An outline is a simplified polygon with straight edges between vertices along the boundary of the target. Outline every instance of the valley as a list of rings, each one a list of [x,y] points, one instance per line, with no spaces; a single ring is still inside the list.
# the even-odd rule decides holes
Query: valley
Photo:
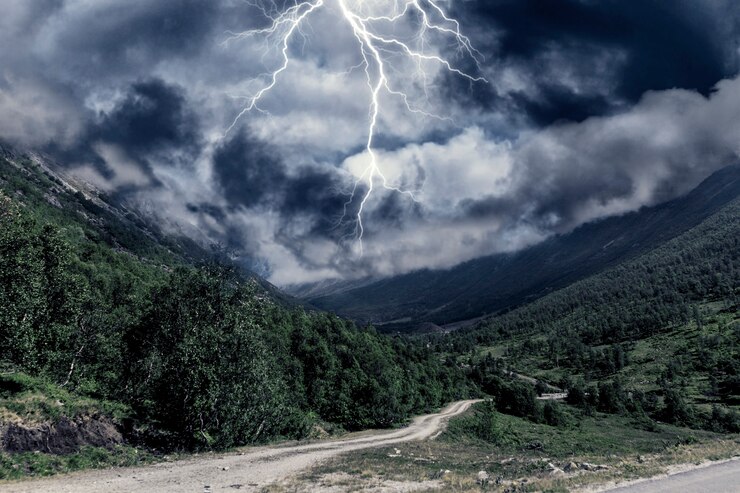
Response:
[[[512,254],[501,254],[469,261],[447,270],[424,270],[376,281],[363,280],[354,285],[350,282],[321,284],[316,286],[289,287],[289,291],[320,308],[331,310],[360,322],[380,323],[379,328],[385,332],[413,332],[426,322],[455,327],[455,322],[473,320],[509,310],[645,253],[682,234],[724,207],[740,195],[740,165],[735,164],[718,171],[685,196],[631,213],[588,223],[571,232],[556,236],[537,245]]]
[[[740,226],[738,167],[725,168],[685,197],[652,209],[590,225],[516,256],[495,259],[497,271],[521,279],[521,269],[546,273],[551,247],[567,253],[582,266],[547,289],[508,299],[497,314],[442,326],[422,321],[432,330],[392,336],[377,332],[405,332],[397,326],[365,327],[322,311],[306,300],[292,298],[265,281],[184,238],[171,237],[92,188],[82,193],[48,166],[7,150],[0,166],[3,229],[0,241],[5,302],[0,407],[3,418],[0,480],[7,491],[58,491],[63,484],[75,491],[121,490],[178,491],[193,486],[267,492],[363,489],[371,491],[569,491],[660,474],[682,464],[735,458],[740,448],[738,273]],[[410,422],[412,415],[429,413],[455,400],[458,404]],[[89,432],[101,426],[110,431],[103,440]],[[629,231],[618,249],[614,231]],[[592,245],[603,242],[617,249],[607,253]],[[392,314],[423,321],[403,310]],[[398,279],[384,281],[390,294]],[[438,295],[451,294],[439,284]],[[397,430],[366,432],[374,427]],[[583,244],[583,236],[599,238]]]

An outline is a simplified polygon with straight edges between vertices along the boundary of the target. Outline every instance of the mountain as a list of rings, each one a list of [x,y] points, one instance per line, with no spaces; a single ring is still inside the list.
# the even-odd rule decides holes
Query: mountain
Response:
[[[202,263],[221,255],[204,246],[205,241],[196,242],[188,234],[167,232],[155,221],[117,198],[66,172],[65,167],[45,155],[30,151],[22,151],[0,142],[0,190],[5,189],[11,196],[20,197],[43,216],[65,228],[81,228],[86,238],[96,242],[108,244],[116,251],[126,253],[146,263],[172,267]],[[274,299],[288,306],[297,306],[305,304],[282,291],[257,274],[239,265],[241,272],[254,281]]]
[[[40,153],[21,151],[0,143],[0,187],[12,197],[20,198],[30,208],[65,227],[80,227],[88,237],[111,245],[114,249],[153,263],[159,262],[164,264],[189,263],[201,261],[209,257],[211,253],[184,235],[165,234],[154,222],[97,188],[66,173],[63,167]]]
[[[383,331],[413,330],[422,323],[446,324],[473,319],[515,307],[648,251],[692,228],[740,195],[740,164],[735,164],[715,172],[687,195],[656,206],[642,208],[638,211],[585,224],[569,233],[553,237],[537,245],[512,254],[499,254],[472,260],[447,270],[423,270],[373,282],[364,281],[358,286],[350,283],[308,287],[291,291],[293,295],[302,296],[313,305],[359,321],[376,323]]]
[[[436,350],[463,353],[478,368],[473,373],[483,387],[505,411],[512,400],[500,378],[513,374],[523,374],[542,382],[556,385],[567,392],[567,402],[589,413],[631,414],[642,429],[658,429],[647,419],[719,432],[740,432],[740,302],[740,198],[736,198],[693,228],[649,251],[514,309],[451,333],[429,335],[425,337]]]

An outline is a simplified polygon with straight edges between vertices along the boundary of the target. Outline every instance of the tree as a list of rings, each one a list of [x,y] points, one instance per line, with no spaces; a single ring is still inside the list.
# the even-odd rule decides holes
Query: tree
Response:
[[[259,309],[251,288],[241,285],[231,272],[214,267],[199,271],[181,270],[175,273],[169,283],[155,293],[155,303],[140,325],[128,336],[128,350],[135,362],[129,382],[139,409],[162,427],[174,433],[178,441],[192,446],[203,445],[223,447],[259,441],[282,433],[293,424],[285,418],[296,416],[285,392],[286,384],[260,334],[261,328],[255,325],[252,314]],[[295,433],[299,430],[286,430]]]

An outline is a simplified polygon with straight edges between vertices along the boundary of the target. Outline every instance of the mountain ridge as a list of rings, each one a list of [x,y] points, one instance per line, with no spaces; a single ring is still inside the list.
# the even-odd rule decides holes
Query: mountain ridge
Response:
[[[423,270],[371,282],[363,280],[358,288],[348,283],[331,286],[322,293],[306,289],[288,291],[319,308],[330,310],[359,321],[373,323],[388,331],[412,329],[420,323],[448,324],[487,315],[515,307],[648,251],[686,231],[714,213],[740,194],[740,164],[734,163],[712,174],[686,195],[651,207],[644,207],[636,211],[587,223],[566,234],[556,236],[519,252],[481,257],[446,270]]]

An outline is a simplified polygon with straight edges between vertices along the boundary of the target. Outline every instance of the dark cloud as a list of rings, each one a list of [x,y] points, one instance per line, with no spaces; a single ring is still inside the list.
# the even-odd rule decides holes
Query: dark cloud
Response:
[[[534,163],[523,161],[518,172],[518,186],[515,193],[500,197],[490,197],[478,200],[465,200],[460,203],[461,216],[482,220],[495,218],[506,223],[510,228],[523,219],[541,231],[550,231],[563,232],[578,224],[578,216],[583,210],[585,204],[607,205],[610,201],[629,198],[634,194],[636,186],[634,172],[630,167],[606,166],[599,168],[570,168],[560,163],[557,169],[546,170]],[[624,156],[627,148],[618,150],[614,157]],[[671,175],[670,182],[676,183],[681,177]],[[635,143],[625,143],[626,147]]]
[[[648,93],[628,111],[608,117],[589,118],[583,122],[554,125],[532,135],[514,150],[514,165],[506,194],[473,200],[463,200],[460,204],[460,217],[481,220],[494,218],[503,221],[526,221],[544,232],[564,232],[592,219],[634,210],[641,206],[660,203],[685,193],[714,171],[736,162],[738,158],[737,143],[740,138],[740,128],[734,116],[740,106],[740,79],[722,81],[709,96],[705,97],[694,91],[676,90]]]
[[[113,76],[128,75],[133,71],[148,69],[159,60],[194,56],[207,45],[207,38],[215,27],[219,10],[218,3],[198,0],[159,0],[155,2],[135,0],[127,2],[101,1],[83,9],[68,2],[46,23],[47,35],[53,38],[53,46],[46,56],[55,65],[63,64],[62,70],[70,77],[79,77],[78,82],[86,82],[85,78],[99,79]]]
[[[90,135],[90,139],[98,139],[117,144],[134,153],[143,154],[154,152],[164,149],[175,149],[196,152],[200,145],[199,124],[196,115],[188,105],[182,89],[157,79],[153,79],[134,83],[125,97],[110,113],[100,115],[100,122],[94,128]]]
[[[189,105],[181,88],[156,79],[134,82],[121,101],[109,112],[92,117],[72,146],[66,146],[53,141],[46,147],[47,152],[61,162],[71,165],[89,164],[94,166],[104,178],[110,180],[123,170],[117,169],[124,160],[126,166],[136,166],[149,177],[152,183],[157,183],[152,172],[152,160],[162,164],[176,166],[190,166],[201,151],[202,141],[198,117]],[[101,155],[101,146],[115,146],[115,152],[121,157],[114,162]]]
[[[428,108],[444,116],[449,108],[459,127],[441,122],[414,128],[385,107],[374,143],[381,158],[391,157],[399,186],[419,191],[420,202],[377,187],[363,212],[367,248],[361,260],[353,256],[357,211],[367,189],[361,186],[350,202],[353,164],[365,149],[366,91],[356,72],[343,78],[336,74],[356,64],[358,51],[333,11],[324,12],[290,49],[296,63],[282,73],[262,112],[249,113],[223,141],[217,139],[248,97],[265,82],[264,72],[283,63],[279,47],[266,51],[259,35],[223,44],[232,31],[264,27],[268,19],[252,2],[187,0],[8,1],[0,20],[0,138],[47,150],[80,172],[79,176],[189,229],[196,238],[219,241],[231,250],[251,253],[245,261],[261,272],[277,271],[280,280],[364,273],[392,274],[416,268],[443,267],[492,251],[512,249],[595,218],[619,213],[679,195],[737,154],[737,80],[727,80],[708,98],[714,84],[738,71],[740,4],[734,0],[457,0],[450,2],[463,30],[486,57],[479,66],[450,46],[453,66],[490,79],[488,84],[446,74]],[[391,61],[388,74],[407,76],[401,62]],[[280,10],[294,1],[263,2]],[[674,87],[700,91],[670,91]]]
[[[570,88],[563,85],[544,82],[538,88],[538,98],[534,99],[522,93],[512,93],[511,99],[516,107],[521,108],[528,119],[538,125],[542,126],[562,120],[575,121],[582,121],[590,116],[603,114],[613,107],[608,97],[601,94],[581,95],[577,94]]]
[[[312,166],[300,166],[290,172],[279,156],[278,150],[257,139],[247,131],[236,131],[230,139],[217,149],[214,155],[214,170],[216,179],[224,193],[224,197],[231,206],[257,207],[262,206],[279,212],[285,223],[284,231],[292,230],[293,223],[301,223],[302,234],[332,237],[341,236],[344,231],[336,226],[350,197],[351,184],[333,168],[325,169]],[[359,199],[347,206],[347,212],[351,218],[359,206]],[[361,186],[357,191],[357,197],[361,197],[364,190]]]
[[[588,116],[605,113],[614,108],[636,102],[645,91],[675,88],[694,89],[706,95],[718,81],[738,71],[736,25],[728,26],[723,18],[733,11],[740,13],[736,7],[717,8],[719,2],[679,0],[672,2],[649,0],[637,2],[617,0],[592,1],[576,0],[480,0],[455,4],[465,26],[470,26],[477,46],[498,71],[515,70],[533,87],[507,90],[504,95],[479,84],[465,90],[465,83],[448,76],[446,82],[455,86],[452,90],[459,97],[467,97],[469,103],[498,108],[510,104],[523,110],[533,122],[543,125],[562,119],[581,120]]]
[[[278,157],[276,151],[244,132],[236,132],[233,137],[215,151],[213,162],[214,166],[215,176],[224,193],[224,197],[231,205],[241,205],[247,207],[255,206],[270,196],[274,202],[276,198],[276,192],[280,190],[286,179],[284,165]]]
[[[416,202],[408,195],[395,192],[391,192],[384,195],[377,206],[368,214],[368,220],[378,227],[385,229],[391,227],[401,229],[410,221],[419,220],[423,219],[423,212],[420,204]]]
[[[325,170],[307,167],[302,169],[286,183],[285,194],[282,211],[286,216],[301,215],[307,214],[315,217],[313,232],[321,234],[328,234],[332,229],[343,209],[344,205],[349,199],[347,182],[340,179],[337,173]],[[351,215],[358,204],[356,203],[348,211]],[[364,189],[358,189],[358,196],[363,193]]]

